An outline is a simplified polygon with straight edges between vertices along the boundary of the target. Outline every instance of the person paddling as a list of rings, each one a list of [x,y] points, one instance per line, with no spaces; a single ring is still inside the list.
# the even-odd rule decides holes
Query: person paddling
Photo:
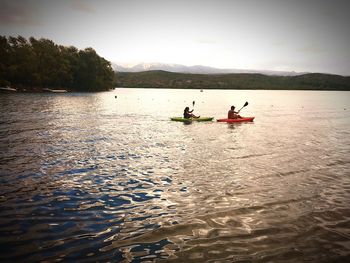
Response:
[[[235,106],[231,106],[231,108],[228,112],[228,119],[234,119],[243,118],[239,115],[237,114],[240,113],[235,111]]]
[[[184,110],[183,117],[187,119],[190,118],[198,118],[201,116],[196,116],[192,113],[193,111],[192,109],[190,112],[189,107],[186,107]]]

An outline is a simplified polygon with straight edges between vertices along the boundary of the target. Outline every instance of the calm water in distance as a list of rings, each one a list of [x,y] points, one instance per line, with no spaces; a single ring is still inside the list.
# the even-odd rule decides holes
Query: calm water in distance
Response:
[[[292,262],[343,262],[350,258],[350,92],[308,91],[182,90],[118,89],[112,92],[96,93],[36,94],[0,94],[0,262],[76,261],[83,262],[107,261],[116,262]],[[234,105],[239,109],[247,100],[250,104],[240,112],[242,116],[256,116],[253,123],[230,124],[213,122],[185,124],[170,121],[168,117],[181,116],[186,106],[191,107],[195,100],[194,114],[224,119],[230,106]]]

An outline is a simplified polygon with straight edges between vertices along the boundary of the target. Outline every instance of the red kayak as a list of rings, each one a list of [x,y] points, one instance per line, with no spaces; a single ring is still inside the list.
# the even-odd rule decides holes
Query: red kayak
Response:
[[[251,122],[253,121],[255,117],[241,117],[243,118],[231,119],[217,119],[218,122],[225,122],[229,123],[240,122]]]

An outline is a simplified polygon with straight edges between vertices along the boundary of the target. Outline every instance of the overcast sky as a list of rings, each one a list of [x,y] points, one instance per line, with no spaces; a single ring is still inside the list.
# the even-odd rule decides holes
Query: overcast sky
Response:
[[[344,0],[190,0],[71,0],[0,0],[0,35],[45,37],[63,45],[73,45],[79,48],[93,47],[99,55],[114,63],[134,64],[140,62],[150,62],[173,63],[187,65],[202,65],[223,68],[281,70],[304,72],[320,72],[350,75],[350,1]]]

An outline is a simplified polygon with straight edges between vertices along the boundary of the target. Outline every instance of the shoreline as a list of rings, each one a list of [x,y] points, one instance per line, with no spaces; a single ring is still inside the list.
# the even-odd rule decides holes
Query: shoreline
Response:
[[[36,90],[26,89],[18,90],[14,88],[8,89],[0,89],[0,94],[11,94],[42,93],[48,93],[46,94],[55,93],[59,94],[68,93],[90,93],[109,92],[113,91],[117,89],[164,89],[171,90],[169,89],[178,90],[199,90],[200,92],[204,92],[210,90],[221,90],[226,91],[224,90],[257,91],[342,91],[349,92],[349,89],[317,89],[312,88],[308,89],[304,88],[296,89],[284,88],[276,89],[270,88],[272,89],[264,88],[200,88],[178,87],[127,87],[123,86],[123,87],[118,86],[113,89],[102,91],[80,91],[63,89],[41,90]]]
[[[198,74],[176,73],[165,71],[147,71],[143,72],[135,72],[130,73],[124,72],[115,72],[116,86],[134,88],[160,88],[183,89],[217,89],[240,90],[244,89],[251,90],[329,90],[350,91],[350,77],[317,73],[313,73],[295,76],[271,76],[260,74],[243,74],[239,73],[227,74]]]
[[[115,89],[163,89],[185,90],[202,90],[203,92],[207,90],[245,90],[250,91],[250,90],[254,91],[254,90],[258,91],[262,90],[271,91],[350,91],[350,89],[301,89],[287,89],[289,88],[283,89],[277,89],[257,88],[189,88],[171,87],[116,87]]]

